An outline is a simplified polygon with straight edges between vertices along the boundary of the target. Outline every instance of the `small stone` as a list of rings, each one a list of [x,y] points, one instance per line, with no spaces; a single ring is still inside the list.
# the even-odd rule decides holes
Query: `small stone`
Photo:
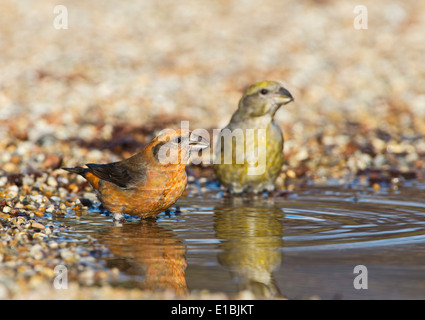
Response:
[[[42,245],[38,244],[36,244],[31,248],[30,253],[30,254],[34,259],[39,260],[43,258],[43,256],[42,249],[43,249]]]
[[[62,158],[60,156],[53,154],[48,154],[45,158],[43,162],[42,168],[45,169],[57,169],[60,167],[62,162]]]
[[[15,209],[23,209],[24,208],[24,204],[22,202],[18,202],[17,204],[16,202]]]
[[[50,241],[48,244],[49,248],[52,249],[57,249],[59,246],[57,242],[55,241]],[[46,230],[48,229],[50,230],[48,227]]]
[[[379,191],[380,189],[380,185],[378,183],[374,183],[373,186],[372,186],[375,193]]]
[[[1,177],[0,178],[0,187],[2,187],[6,185],[8,181],[7,177],[5,176]]]
[[[50,200],[56,202],[62,201],[61,200],[61,198],[57,196],[54,196],[50,197]]]
[[[238,295],[238,299],[245,300],[253,300],[255,299],[255,295],[250,291],[248,290],[245,290],[241,291]]]
[[[56,187],[58,186],[58,182],[57,181],[54,177],[50,176],[49,176],[47,180],[47,184],[52,187]]]
[[[95,193],[87,192],[86,191],[83,195],[83,198],[90,200],[93,202],[93,201],[97,201],[97,197]]]
[[[32,211],[29,215],[31,216],[29,217],[34,217],[34,215],[38,216],[39,217],[43,217],[44,215],[44,211],[37,210],[33,212]]]
[[[34,179],[33,177],[29,175],[25,175],[22,180],[23,185],[26,186],[30,186],[34,184]]]
[[[37,232],[33,234],[33,238],[38,240],[42,240],[48,236],[40,232]]]
[[[86,270],[85,270],[79,274],[79,280],[86,285],[93,285],[94,283],[95,271],[90,268]]]
[[[2,213],[10,213],[12,210],[12,208],[8,206],[4,206],[2,211],[4,212]]]
[[[294,157],[296,161],[300,162],[309,158],[309,156],[308,152],[306,148],[304,148],[300,150]]]
[[[15,154],[11,156],[10,162],[16,165],[21,163],[22,157],[19,155]]]
[[[32,221],[31,224],[31,228],[40,230],[44,230],[45,228],[45,226],[40,223],[36,222],[37,221]]]
[[[29,210],[33,211],[37,210],[37,207],[35,205],[31,204],[27,205],[24,207]]]
[[[62,259],[63,259],[68,262],[72,261],[73,259],[74,261],[75,255],[72,251],[68,249],[63,249],[65,250],[62,250],[60,254]]]
[[[286,174],[288,177],[294,179],[292,178],[296,178],[296,174],[294,170],[290,169],[288,170],[287,170]]]

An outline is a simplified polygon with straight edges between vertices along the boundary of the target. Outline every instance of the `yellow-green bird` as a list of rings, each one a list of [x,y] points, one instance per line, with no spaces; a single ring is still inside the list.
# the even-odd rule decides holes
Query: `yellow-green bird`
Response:
[[[281,83],[276,81],[263,81],[252,85],[245,91],[239,102],[238,108],[227,126],[221,130],[216,146],[214,164],[214,170],[218,179],[223,187],[230,193],[252,192],[257,193],[264,191],[273,191],[275,187],[275,181],[281,171],[284,159],[283,152],[284,141],[281,129],[274,121],[274,115],[280,107],[294,100],[289,91],[283,87]]]

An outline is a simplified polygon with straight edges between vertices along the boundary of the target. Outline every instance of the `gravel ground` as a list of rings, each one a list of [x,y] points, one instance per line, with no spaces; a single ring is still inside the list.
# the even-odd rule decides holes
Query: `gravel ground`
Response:
[[[180,120],[190,120],[190,129],[203,128],[210,130],[226,126],[245,87],[259,79],[281,80],[296,99],[277,113],[276,120],[284,131],[286,161],[277,184],[281,190],[295,190],[298,184],[363,184],[377,189],[383,186],[398,187],[404,183],[423,184],[425,179],[425,75],[423,31],[425,27],[425,1],[367,1],[368,29],[357,30],[354,25],[356,1],[304,1],[294,2],[281,0],[199,1],[128,1],[119,4],[112,1],[63,1],[68,11],[68,29],[54,29],[55,1],[3,0],[0,4],[0,180],[0,298],[55,298],[59,294],[51,286],[52,266],[64,262],[72,266],[70,275],[81,284],[66,291],[63,298],[175,298],[171,292],[160,296],[142,291],[113,288],[106,284],[116,276],[117,270],[104,270],[93,261],[91,250],[102,256],[106,249],[96,244],[83,249],[60,237],[61,226],[40,222],[41,217],[63,214],[71,205],[78,214],[87,212],[87,204],[81,203],[79,195],[90,190],[84,181],[59,169],[63,165],[70,166],[91,162],[106,163],[127,157],[151,140],[158,131],[167,127],[180,127]],[[213,178],[210,166],[197,166],[188,171],[195,179],[201,177]],[[218,297],[206,292],[189,297]],[[93,281],[104,286],[90,286]]]

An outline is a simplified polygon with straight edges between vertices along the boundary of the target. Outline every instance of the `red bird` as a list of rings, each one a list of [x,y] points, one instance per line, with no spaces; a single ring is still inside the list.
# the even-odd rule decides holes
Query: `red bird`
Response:
[[[123,214],[135,215],[144,218],[154,217],[174,204],[181,196],[187,184],[187,178],[185,167],[192,151],[198,151],[208,147],[209,143],[203,138],[186,130],[174,130],[168,129],[163,131],[140,152],[125,160],[106,164],[86,164],[87,168],[78,167],[72,168],[62,168],[70,172],[79,174],[89,181],[103,206],[113,214],[115,219],[120,219]]]

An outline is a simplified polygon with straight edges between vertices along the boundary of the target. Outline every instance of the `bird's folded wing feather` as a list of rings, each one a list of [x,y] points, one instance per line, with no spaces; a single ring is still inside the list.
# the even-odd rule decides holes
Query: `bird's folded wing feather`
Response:
[[[130,167],[126,164],[122,162],[115,162],[107,164],[91,164],[93,163],[86,164],[90,171],[97,176],[102,179],[113,183],[122,188],[128,188],[132,186],[136,182],[139,180],[142,173]]]

